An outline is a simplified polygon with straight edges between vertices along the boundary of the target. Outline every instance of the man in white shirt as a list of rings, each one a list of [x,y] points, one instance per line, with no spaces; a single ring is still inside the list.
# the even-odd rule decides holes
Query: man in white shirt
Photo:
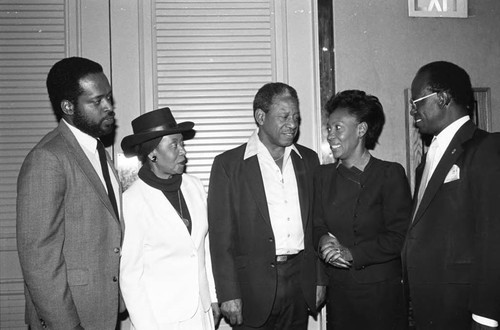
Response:
[[[18,179],[17,216],[17,242],[20,261],[25,283],[26,309],[25,318],[31,329],[85,329],[114,330],[117,324],[121,298],[118,285],[120,253],[122,237],[121,202],[121,189],[118,179],[99,138],[109,136],[115,130],[114,109],[111,87],[100,64],[84,58],[72,57],[57,62],[51,69],[47,78],[47,88],[53,109],[59,121],[59,126],[46,135],[28,154],[22,166]]]
[[[300,118],[299,103],[295,89],[283,83],[268,83],[258,90],[254,100],[254,117],[258,127],[247,143],[217,156],[212,167],[208,197],[210,242],[216,288],[223,315],[238,329],[307,329],[308,313],[315,314],[317,306],[324,297],[324,288],[317,279],[316,266],[319,261],[312,244],[312,177],[314,168],[319,165],[318,156],[314,151],[294,143],[299,127]]]
[[[469,116],[474,106],[473,93],[469,76],[463,69],[449,62],[432,62],[420,68],[412,84],[411,114],[420,133],[434,135],[429,154],[417,170],[417,180],[412,219],[402,254],[407,287],[417,329],[486,329],[497,328],[500,317],[500,230],[500,135],[496,133],[490,134],[477,128]]]

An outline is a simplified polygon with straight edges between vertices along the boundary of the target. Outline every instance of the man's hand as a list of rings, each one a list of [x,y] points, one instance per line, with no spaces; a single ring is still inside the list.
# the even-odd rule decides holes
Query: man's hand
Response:
[[[319,250],[320,256],[325,262],[337,267],[342,268],[350,268],[351,266],[352,256],[349,250],[340,244],[337,238],[332,235],[323,235],[320,240],[319,245]]]
[[[222,315],[228,319],[231,325],[240,325],[243,323],[242,312],[242,300],[240,299],[236,299],[232,300],[226,301],[222,303],[220,308],[222,313]]]
[[[325,286],[319,286],[319,284],[316,288],[316,306],[317,310],[319,310],[325,302],[326,298],[327,287]]]
[[[217,302],[213,302],[211,305],[214,320],[214,324],[217,329],[218,327],[218,325],[220,321],[221,315],[221,313],[219,305]]]

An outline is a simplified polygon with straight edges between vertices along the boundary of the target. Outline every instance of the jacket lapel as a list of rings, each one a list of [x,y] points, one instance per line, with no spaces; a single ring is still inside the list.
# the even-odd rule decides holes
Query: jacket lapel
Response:
[[[76,161],[76,166],[78,166],[86,177],[105,206],[109,211],[117,222],[121,223],[114,211],[106,191],[98,175],[75,137],[66,124],[61,122],[58,127],[58,129],[62,136],[67,142],[69,152],[71,153]],[[116,174],[112,165],[111,167],[116,178]]]
[[[181,186],[181,190],[191,217],[191,235],[186,229],[180,218],[178,222],[182,224],[181,230],[189,236],[189,241],[190,239],[197,250],[203,242],[208,229],[207,215],[206,210],[206,204],[204,204],[204,200],[199,198],[200,194],[198,188],[189,181],[187,180],[184,174]],[[177,213],[172,205],[168,203],[173,211]]]
[[[291,157],[293,165],[296,178],[298,191],[302,222],[304,231],[306,229],[309,211],[309,206],[310,204],[308,199],[310,195],[308,192],[308,186],[306,168],[304,162],[296,152],[293,149],[291,152]]]
[[[265,190],[259,165],[257,155],[255,155],[243,161],[244,170],[243,171],[245,178],[250,189],[252,195],[257,205],[262,217],[267,224],[271,226],[270,218],[265,192]]]
[[[415,210],[416,214],[412,225],[416,224],[426,210],[441,186],[442,186],[447,175],[453,165],[461,155],[464,149],[463,149],[462,145],[472,137],[474,132],[476,129],[475,125],[470,121],[467,121],[456,133],[442,157],[431,177],[425,191],[419,206],[418,210]]]
[[[418,202],[418,195],[420,187],[420,183],[422,178],[423,172],[425,166],[426,160],[426,154],[424,154],[423,153],[421,162],[420,162],[415,171],[415,184],[413,196],[412,205],[411,219],[414,219],[414,215],[416,211],[416,207]]]

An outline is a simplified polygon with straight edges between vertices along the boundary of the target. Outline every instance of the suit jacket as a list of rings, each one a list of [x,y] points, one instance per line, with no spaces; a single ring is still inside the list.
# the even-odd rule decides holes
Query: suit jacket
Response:
[[[353,257],[353,267],[347,270],[331,266],[327,268],[331,278],[335,281],[350,281],[351,277],[358,283],[373,283],[402,277],[400,256],[406,232],[408,228],[411,209],[411,194],[408,182],[403,167],[398,163],[383,161],[372,157],[362,174],[357,175],[351,170],[336,164],[323,165],[319,167],[314,179],[315,194],[314,215],[314,230],[315,246],[318,246],[320,238],[324,235],[331,233],[345,246],[350,250]]]
[[[208,197],[208,209],[212,259],[218,298],[220,302],[241,298],[243,302],[243,319],[247,326],[260,326],[267,320],[273,305],[277,283],[277,271],[275,263],[276,250],[262,177],[257,156],[243,159],[246,148],[245,144],[216,157],[212,167]],[[319,165],[317,154],[313,151],[300,145],[296,145],[302,157],[292,150],[291,155],[297,181],[304,235],[304,252],[300,255],[302,264],[301,284],[305,299],[311,311],[315,311],[316,273],[317,256],[312,246],[312,175],[315,167]]]
[[[199,179],[183,173],[181,189],[191,216],[192,226],[191,236],[177,212],[162,192],[139,179],[124,193],[124,217],[126,226],[121,265],[121,279],[120,283],[124,299],[134,328],[148,330],[165,329],[165,324],[187,320],[195,314],[201,298],[203,310],[208,311],[211,305],[216,299],[208,243],[208,227],[206,207],[206,193]]]
[[[419,328],[433,328],[468,329],[470,325],[471,313],[500,321],[500,238],[500,135],[487,133],[476,128],[472,122],[468,120],[456,133],[431,177],[409,230],[402,254],[416,321]],[[425,163],[417,169],[416,187],[418,187]]]
[[[120,249],[122,236],[122,223],[115,214],[104,186],[90,162],[71,131],[64,122],[60,122],[58,127],[48,134],[33,148],[24,161],[18,179],[17,214],[17,242],[20,261],[25,283],[26,311],[26,322],[34,329],[71,329],[79,324],[86,329],[115,329],[120,299],[118,280],[119,272]]]

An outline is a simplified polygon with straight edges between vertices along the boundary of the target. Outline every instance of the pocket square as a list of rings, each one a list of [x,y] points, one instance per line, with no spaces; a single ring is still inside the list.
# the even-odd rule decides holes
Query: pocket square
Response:
[[[454,164],[448,173],[444,181],[444,183],[446,183],[454,181],[460,179],[460,168],[455,164]]]

